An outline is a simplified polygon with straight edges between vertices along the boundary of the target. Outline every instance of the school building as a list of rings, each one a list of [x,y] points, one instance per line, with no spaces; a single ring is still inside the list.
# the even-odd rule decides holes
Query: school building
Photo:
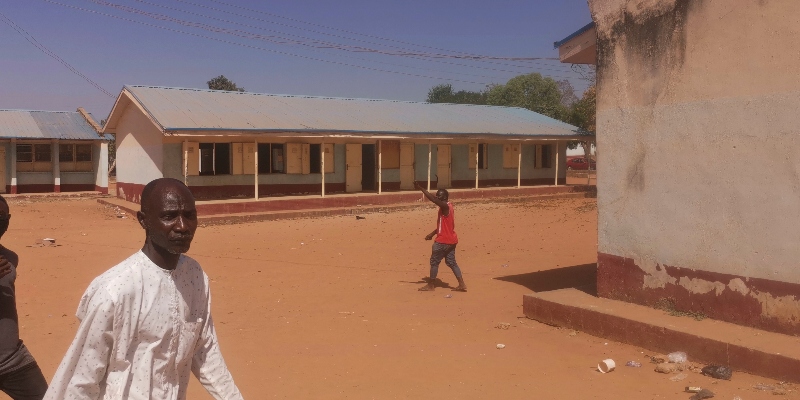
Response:
[[[800,39],[797,27],[800,3],[793,0],[726,2],[679,0],[588,0],[593,22],[556,44],[563,62],[597,64],[597,139],[604,160],[598,166],[598,249],[597,288],[599,296],[653,306],[666,304],[678,310],[696,312],[717,319],[793,335],[800,334],[800,247],[800,226],[795,219],[800,209],[800,159],[794,143],[800,141]]]
[[[0,110],[0,191],[11,194],[22,193],[32,193],[94,191],[108,194],[108,142],[114,137],[102,136],[99,132],[101,128],[86,111],[80,108],[75,112],[38,111],[18,110]]]
[[[378,100],[279,95],[145,86],[124,86],[102,130],[117,137],[117,193],[120,198],[137,203],[145,184],[155,178],[171,177],[185,182],[198,199],[232,199],[297,194],[319,194],[413,190],[415,180],[430,188],[476,188],[494,186],[565,185],[566,143],[581,136],[576,127],[522,108]]]

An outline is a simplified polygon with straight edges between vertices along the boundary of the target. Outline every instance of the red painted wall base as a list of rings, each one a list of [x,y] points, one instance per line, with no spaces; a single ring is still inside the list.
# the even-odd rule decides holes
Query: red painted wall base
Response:
[[[800,334],[800,320],[795,316],[800,315],[800,285],[791,283],[711,272],[679,267],[662,265],[657,266],[666,276],[662,277],[663,287],[645,287],[645,273],[632,259],[598,252],[597,288],[598,296],[650,306],[669,305],[680,311],[699,312],[711,318],[785,334],[796,335]],[[698,280],[709,282],[711,285],[697,285]],[[686,286],[694,288],[691,292]]]

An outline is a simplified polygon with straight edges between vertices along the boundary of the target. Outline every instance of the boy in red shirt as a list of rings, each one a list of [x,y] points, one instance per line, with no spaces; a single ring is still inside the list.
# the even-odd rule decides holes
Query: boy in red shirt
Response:
[[[443,257],[447,266],[451,268],[457,279],[459,284],[454,290],[463,291],[467,290],[462,275],[455,258],[455,251],[458,241],[454,226],[454,209],[452,203],[448,202],[449,194],[446,189],[439,189],[435,197],[417,183],[415,183],[416,188],[421,190],[425,197],[434,203],[439,207],[437,221],[437,228],[425,237],[425,240],[430,240],[437,236],[432,248],[432,252],[430,260],[430,279],[427,285],[419,289],[421,291],[433,291],[435,288],[435,283],[438,272],[438,267]]]

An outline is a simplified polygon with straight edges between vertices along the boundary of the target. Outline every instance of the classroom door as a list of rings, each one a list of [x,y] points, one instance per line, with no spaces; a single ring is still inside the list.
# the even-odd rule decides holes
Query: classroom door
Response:
[[[438,175],[437,189],[448,188],[451,186],[451,149],[450,145],[437,145],[437,177]]]
[[[414,168],[415,152],[414,154],[415,145],[412,143],[401,143],[400,150],[400,188],[403,190],[414,190],[414,177],[415,173]]]
[[[346,144],[346,192],[360,192],[362,189],[362,144]]]

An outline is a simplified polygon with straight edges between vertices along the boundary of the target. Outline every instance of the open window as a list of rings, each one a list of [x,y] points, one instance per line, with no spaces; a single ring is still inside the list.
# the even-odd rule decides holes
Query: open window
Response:
[[[552,145],[535,145],[535,169],[545,169],[552,168]]]
[[[16,145],[16,153],[17,159],[16,163],[17,171],[22,172],[52,172],[52,146],[50,143],[44,144],[23,144],[21,143]]]
[[[488,144],[484,143],[479,144],[470,144],[469,146],[468,161],[469,169],[476,169],[476,152],[477,154],[477,165],[478,169],[488,169]]]
[[[91,144],[59,144],[59,168],[61,172],[89,172],[93,171],[93,162],[92,164],[93,153]]]
[[[231,174],[231,143],[199,143],[199,175],[226,175]]]

